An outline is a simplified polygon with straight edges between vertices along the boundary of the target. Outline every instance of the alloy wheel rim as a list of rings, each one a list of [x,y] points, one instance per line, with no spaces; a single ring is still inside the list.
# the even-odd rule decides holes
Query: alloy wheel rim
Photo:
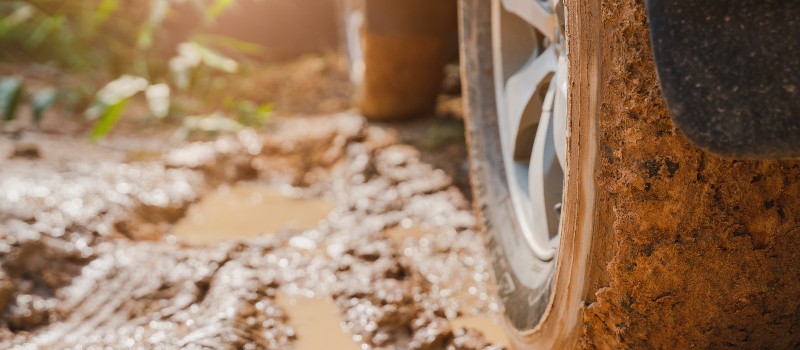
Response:
[[[563,3],[559,0],[492,0],[492,26],[495,91],[501,148],[510,195],[522,235],[536,259],[547,262],[553,260],[558,248],[560,233],[560,211],[563,195],[566,161],[566,50],[563,32]],[[550,276],[532,276],[526,285],[540,285]]]

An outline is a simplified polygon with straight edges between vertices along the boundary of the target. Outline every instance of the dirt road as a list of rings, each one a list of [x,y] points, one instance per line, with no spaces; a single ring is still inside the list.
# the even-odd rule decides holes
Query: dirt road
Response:
[[[385,128],[369,125],[361,117],[345,114],[336,116],[300,118],[273,122],[264,133],[245,131],[207,143],[186,144],[162,153],[134,150],[123,147],[91,146],[70,138],[26,134],[0,140],[0,271],[0,348],[189,348],[356,349],[360,348],[475,349],[502,347],[506,342],[493,319],[497,310],[480,234],[476,230],[470,205],[448,174],[420,160],[419,150],[398,143],[397,136]]]

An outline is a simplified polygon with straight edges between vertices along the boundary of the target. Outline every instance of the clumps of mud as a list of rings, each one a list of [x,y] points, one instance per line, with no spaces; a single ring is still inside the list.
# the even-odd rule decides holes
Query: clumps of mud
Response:
[[[26,344],[35,347],[68,348],[197,348],[286,349],[300,336],[290,325],[291,312],[275,302],[278,294],[334,299],[356,346],[419,349],[495,349],[477,330],[453,327],[451,321],[462,316],[497,312],[481,237],[473,229],[475,223],[468,203],[446,174],[423,162],[415,149],[398,144],[385,130],[369,127],[361,117],[341,115],[322,118],[300,118],[276,122],[263,134],[247,131],[211,142],[190,144],[167,153],[161,162],[125,164],[111,162],[73,163],[54,169],[0,171],[0,267],[0,348]],[[309,196],[323,196],[337,203],[333,212],[314,229],[287,231],[209,246],[190,246],[169,235],[169,228],[185,211],[187,206],[218,185],[246,180],[293,188]],[[415,228],[420,235],[393,240],[386,231],[397,227]]]
[[[153,164],[123,164],[101,161],[89,161],[82,163],[48,164],[5,164],[0,175],[0,270],[0,339],[14,339],[33,330],[59,321],[72,312],[64,304],[60,292],[72,284],[75,278],[85,273],[84,267],[95,259],[104,251],[114,249],[113,238],[124,237],[127,233],[118,229],[132,221],[148,221],[136,231],[137,239],[144,235],[153,238],[164,233],[169,223],[174,221],[196,197],[193,186],[201,181],[200,175],[184,170],[172,170]]]
[[[94,257],[93,252],[78,248],[73,245],[62,244],[57,240],[50,237],[35,234],[26,236],[19,236],[0,242],[0,310],[6,310],[4,314],[4,323],[10,331],[25,331],[48,323],[58,318],[57,302],[54,296],[60,288],[71,283],[73,278],[80,274],[82,268]],[[58,266],[58,270],[54,270],[53,266]]]
[[[659,88],[648,37],[645,2],[637,0],[599,1],[604,29],[601,39],[603,72],[603,105],[599,116],[598,193],[602,206],[599,238],[615,242],[606,247],[609,251],[605,274],[592,302],[585,308],[582,345],[586,348],[640,349],[649,348],[797,348],[800,343],[800,285],[797,278],[800,274],[800,202],[800,167],[797,161],[742,161],[723,159],[694,147],[672,123]]]
[[[13,167],[0,175],[0,210],[3,220],[0,230],[8,231],[11,237],[40,234],[68,240],[79,239],[94,241],[96,237],[108,237],[116,234],[131,235],[142,239],[143,232],[132,233],[117,229],[125,226],[125,221],[138,220],[154,225],[174,222],[181,216],[190,203],[197,199],[196,188],[203,180],[199,174],[183,169],[167,169],[155,163],[124,164],[92,161],[80,163],[71,163],[57,168],[43,167]],[[147,238],[154,238],[155,234],[146,234]],[[81,245],[88,245],[92,242],[85,242]]]

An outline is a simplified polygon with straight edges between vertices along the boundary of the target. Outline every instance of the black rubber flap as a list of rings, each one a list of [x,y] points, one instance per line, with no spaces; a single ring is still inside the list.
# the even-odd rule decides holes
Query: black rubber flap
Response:
[[[652,44],[661,86],[673,120],[689,139],[703,149],[731,158],[755,159],[800,157],[800,0],[647,0],[647,9]]]

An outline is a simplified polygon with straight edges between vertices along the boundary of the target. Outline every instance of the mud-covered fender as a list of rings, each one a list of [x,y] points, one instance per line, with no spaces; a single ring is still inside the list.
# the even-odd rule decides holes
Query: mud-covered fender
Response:
[[[758,159],[800,157],[800,1],[792,0],[647,0],[647,11],[653,52],[660,83],[672,118],[677,126],[690,140],[703,149],[731,158]]]

